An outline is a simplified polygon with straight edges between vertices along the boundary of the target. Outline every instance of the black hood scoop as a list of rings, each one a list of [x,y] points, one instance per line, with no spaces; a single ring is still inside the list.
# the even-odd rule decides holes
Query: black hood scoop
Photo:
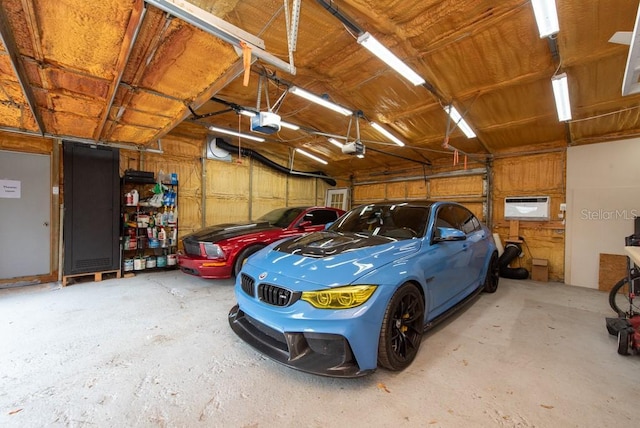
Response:
[[[275,247],[274,249],[281,252],[315,258],[320,258],[332,256],[359,249],[393,242],[395,240],[385,237],[351,233],[339,233],[323,231],[313,233],[308,235],[285,241]]]

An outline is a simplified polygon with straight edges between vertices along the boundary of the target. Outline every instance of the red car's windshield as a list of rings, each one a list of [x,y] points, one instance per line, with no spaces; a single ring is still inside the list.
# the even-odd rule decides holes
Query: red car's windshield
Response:
[[[289,226],[293,220],[301,214],[304,210],[303,208],[295,207],[293,208],[280,208],[272,211],[260,217],[257,221],[265,221],[274,226],[285,228]]]

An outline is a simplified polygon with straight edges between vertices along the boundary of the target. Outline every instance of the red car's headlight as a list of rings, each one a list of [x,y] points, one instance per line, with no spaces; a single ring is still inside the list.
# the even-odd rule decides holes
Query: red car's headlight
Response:
[[[208,243],[200,243],[202,255],[209,259],[216,259],[220,258],[225,259],[225,253],[219,245],[206,242]]]

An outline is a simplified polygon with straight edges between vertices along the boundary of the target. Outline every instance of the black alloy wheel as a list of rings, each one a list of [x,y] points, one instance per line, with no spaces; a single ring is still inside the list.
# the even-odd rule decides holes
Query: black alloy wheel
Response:
[[[485,278],[483,291],[487,293],[493,293],[497,291],[499,280],[499,265],[497,252],[494,252],[491,257],[488,268],[487,273]]]
[[[395,293],[391,299],[384,316],[378,346],[378,363],[383,367],[395,371],[402,370],[411,364],[419,349],[422,337],[424,322],[425,305],[423,296],[414,284],[404,283]]]

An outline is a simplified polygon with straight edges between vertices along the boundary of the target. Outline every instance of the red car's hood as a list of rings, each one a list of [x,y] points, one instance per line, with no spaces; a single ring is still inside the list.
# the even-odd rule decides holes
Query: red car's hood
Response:
[[[222,240],[253,233],[261,232],[267,230],[278,229],[267,222],[248,222],[221,224],[208,227],[197,231],[184,237],[184,240],[200,242],[216,242]]]

